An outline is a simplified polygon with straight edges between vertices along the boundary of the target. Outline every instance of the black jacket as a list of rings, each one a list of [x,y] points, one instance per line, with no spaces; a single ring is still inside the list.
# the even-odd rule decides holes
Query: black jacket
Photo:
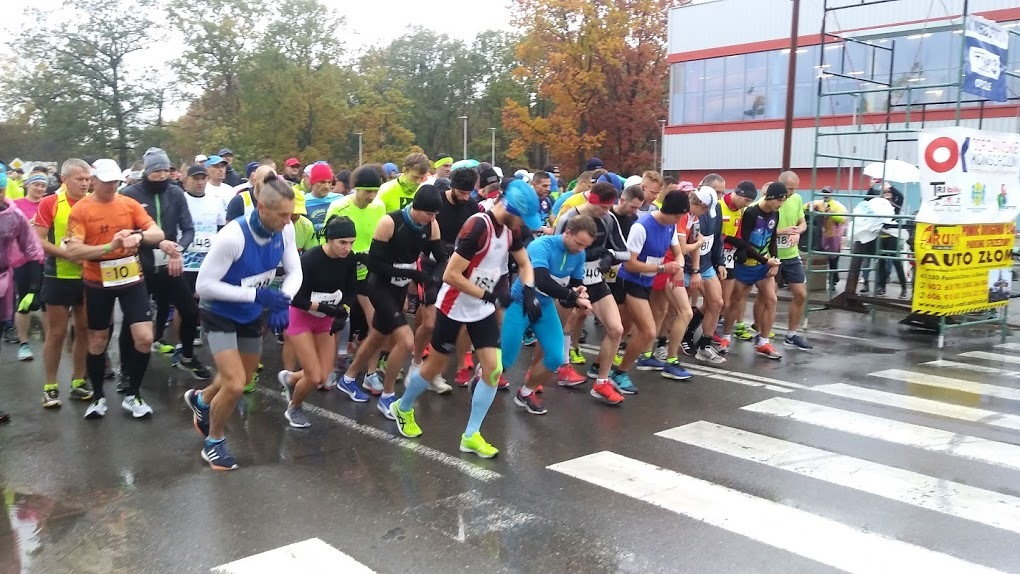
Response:
[[[183,189],[172,182],[162,193],[156,193],[146,188],[143,181],[124,188],[121,193],[138,201],[163,231],[166,239],[177,242],[185,251],[194,238],[194,227]],[[146,246],[138,251],[144,272],[152,272],[154,267],[153,246]]]
[[[224,182],[232,187],[236,187],[242,183],[242,178],[238,174],[232,167],[233,166],[227,165],[226,172]]]

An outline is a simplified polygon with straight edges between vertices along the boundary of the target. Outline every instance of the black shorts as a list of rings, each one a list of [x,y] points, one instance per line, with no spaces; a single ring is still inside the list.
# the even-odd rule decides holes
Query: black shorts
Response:
[[[625,295],[629,295],[638,299],[649,300],[651,295],[652,290],[651,286],[646,286],[623,279],[618,279],[619,282],[622,282]]]
[[[781,263],[779,272],[782,276],[784,281],[788,284],[798,284],[806,282],[806,276],[804,267],[802,261],[799,257],[781,260]]]
[[[390,334],[397,329],[408,324],[404,311],[404,303],[407,297],[407,286],[397,286],[390,283],[384,283],[372,282],[369,297],[375,311],[371,327],[384,335]]]
[[[93,331],[106,330],[112,325],[112,317],[115,303],[119,301],[120,308],[123,315],[123,325],[127,326],[153,320],[148,291],[143,280],[124,287],[102,287],[85,284],[84,287],[88,328]]]
[[[435,328],[432,336],[431,345],[436,352],[446,355],[452,354],[455,350],[458,336],[462,327],[466,327],[474,349],[491,348],[500,348],[501,340],[500,335],[501,331],[499,323],[494,313],[478,321],[465,323],[450,318],[441,312],[437,312]]]
[[[192,294],[196,293],[197,275],[199,274],[196,272],[184,272],[183,275],[190,287]]]
[[[615,282],[607,283],[607,285],[617,304],[619,305],[624,303],[626,298],[626,292],[623,284],[623,280],[618,278]]]
[[[605,281],[585,286],[589,301],[593,304],[602,299],[612,294],[610,289]]]
[[[83,281],[80,279],[60,279],[53,277],[44,277],[40,296],[43,304],[59,307],[68,307],[82,305],[84,298],[84,292]]]
[[[364,339],[368,333],[368,325],[365,312],[359,300],[351,306],[348,321],[350,328],[350,340]]]

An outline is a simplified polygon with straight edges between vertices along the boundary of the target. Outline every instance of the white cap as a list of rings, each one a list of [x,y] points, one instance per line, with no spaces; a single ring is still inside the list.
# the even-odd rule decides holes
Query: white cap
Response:
[[[640,185],[642,181],[642,177],[638,175],[632,175],[625,180],[624,187],[625,188],[629,187],[633,185]]]
[[[711,210],[714,206],[717,199],[717,195],[713,187],[707,186],[702,186],[695,191],[695,194],[701,202],[707,206]]]
[[[505,177],[501,168],[497,166],[493,166],[493,169],[502,181],[503,178]]]
[[[99,159],[94,162],[91,171],[91,175],[104,182],[123,181],[124,178],[118,164],[113,159]]]
[[[518,179],[526,179],[526,177],[531,174],[526,170],[524,169],[519,169],[514,173],[514,177]]]
[[[194,163],[204,164],[207,160],[208,158],[209,157],[204,154],[199,154],[195,156]]]

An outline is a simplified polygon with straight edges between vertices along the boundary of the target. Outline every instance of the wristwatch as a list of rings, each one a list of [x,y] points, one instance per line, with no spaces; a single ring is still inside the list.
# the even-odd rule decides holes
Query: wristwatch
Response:
[[[698,274],[702,271],[699,269],[692,269],[691,275],[692,274]]]
[[[657,270],[660,274],[665,272],[665,265],[660,263],[657,267]]]

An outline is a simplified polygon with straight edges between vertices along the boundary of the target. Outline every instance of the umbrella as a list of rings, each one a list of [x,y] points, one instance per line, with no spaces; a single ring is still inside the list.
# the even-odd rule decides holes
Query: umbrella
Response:
[[[899,160],[892,159],[885,162],[876,162],[868,164],[864,169],[863,173],[868,176],[901,183],[920,182],[920,177],[919,170],[915,165]]]

